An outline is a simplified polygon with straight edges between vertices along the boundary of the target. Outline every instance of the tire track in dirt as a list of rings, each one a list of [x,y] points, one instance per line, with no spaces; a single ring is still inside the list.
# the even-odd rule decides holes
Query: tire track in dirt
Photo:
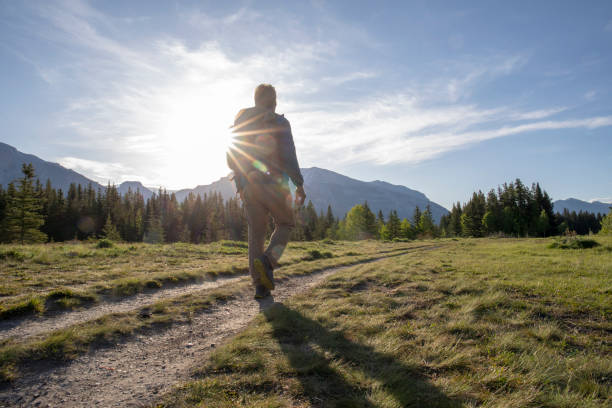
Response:
[[[214,280],[182,285],[175,287],[140,293],[118,301],[104,301],[88,308],[71,311],[65,311],[49,316],[31,317],[23,319],[0,321],[0,341],[13,337],[22,339],[48,332],[61,329],[98,318],[108,314],[126,312],[144,307],[163,299],[167,299],[207,289],[213,289],[229,283],[234,283],[244,278],[247,274],[243,274],[232,277],[218,277]],[[392,251],[383,251],[378,254],[384,254]]]
[[[336,267],[306,275],[288,277],[278,283],[274,298],[259,303],[252,300],[252,291],[243,291],[233,300],[212,307],[209,311],[195,316],[189,324],[177,325],[158,333],[139,334],[112,348],[97,350],[78,358],[69,364],[53,367],[49,363],[33,366],[11,385],[0,391],[0,404],[4,406],[37,407],[138,407],[149,406],[176,383],[189,379],[194,364],[206,358],[214,348],[245,328],[255,315],[261,310],[308,290],[339,271],[424,249],[424,247],[414,247],[400,253],[395,253],[351,265]],[[427,251],[441,246],[426,246]]]
[[[229,278],[221,277],[211,281],[207,281],[160,290],[153,292],[144,292],[116,302],[104,302],[89,308],[78,310],[58,313],[58,315],[29,318],[21,320],[0,322],[0,341],[12,337],[25,338],[39,334],[68,327],[72,325],[92,320],[107,314],[124,312],[136,309],[156,302],[160,300],[179,296],[201,290],[216,288],[227,283],[233,283],[247,276],[243,274],[239,276]]]

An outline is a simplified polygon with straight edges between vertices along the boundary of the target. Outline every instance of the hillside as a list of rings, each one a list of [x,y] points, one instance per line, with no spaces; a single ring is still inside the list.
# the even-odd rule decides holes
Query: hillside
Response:
[[[40,178],[41,183],[45,183],[47,179],[51,180],[53,187],[67,191],[71,183],[82,184],[84,187],[90,183],[96,188],[104,188],[102,185],[70,169],[65,168],[59,164],[43,160],[34,155],[23,153],[10,145],[0,142],[0,185],[6,187],[10,182],[22,177],[22,163],[32,163],[34,167],[37,178]]]
[[[325,210],[329,203],[336,215],[343,215],[355,205],[367,201],[370,207],[375,213],[381,210],[386,217],[391,210],[397,210],[400,218],[411,218],[416,205],[422,210],[429,204],[431,209],[434,220],[438,223],[441,216],[449,213],[445,208],[430,200],[421,192],[399,185],[395,185],[379,180],[368,182],[358,180],[324,169],[313,167],[302,170],[305,182],[305,191],[317,210]]]
[[[581,211],[585,212],[606,214],[609,212],[609,207],[611,207],[612,203],[604,203],[597,201],[592,202],[588,202],[573,198],[569,198],[565,200],[558,200],[553,203],[555,212],[563,213],[564,209],[566,209],[570,212],[575,211],[577,214]]]

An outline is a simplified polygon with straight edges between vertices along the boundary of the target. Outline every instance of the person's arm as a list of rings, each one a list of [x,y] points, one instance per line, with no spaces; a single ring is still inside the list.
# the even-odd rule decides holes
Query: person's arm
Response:
[[[281,147],[280,156],[283,163],[283,168],[292,181],[296,186],[295,206],[299,207],[302,206],[306,197],[303,187],[303,177],[300,170],[297,158],[296,151],[289,122],[286,118],[282,117],[281,120],[285,129],[280,145]]]
[[[283,165],[283,169],[291,179],[294,184],[298,187],[303,187],[303,178],[299,166],[292,134],[291,128],[288,120],[282,117],[283,126],[285,129],[280,144],[280,152],[279,152]]]

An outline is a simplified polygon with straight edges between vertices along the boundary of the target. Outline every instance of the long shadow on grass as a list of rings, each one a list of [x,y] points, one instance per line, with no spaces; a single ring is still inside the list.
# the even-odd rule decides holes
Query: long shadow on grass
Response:
[[[333,331],[326,328],[319,323],[280,303],[275,303],[262,311],[273,328],[273,334],[288,359],[302,385],[304,396],[313,406],[330,407],[376,407],[368,398],[369,388],[359,386],[360,377],[366,381],[373,380],[380,385],[385,394],[390,395],[403,407],[460,407],[459,401],[452,400],[434,386],[430,384],[417,367],[407,366],[389,355],[375,351],[372,347],[359,344],[347,339],[342,331]],[[362,373],[352,378],[350,384],[334,366],[339,364],[350,367],[351,371]]]

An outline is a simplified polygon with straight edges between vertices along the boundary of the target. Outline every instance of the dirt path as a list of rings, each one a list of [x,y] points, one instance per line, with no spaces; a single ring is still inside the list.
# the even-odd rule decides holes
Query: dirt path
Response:
[[[163,393],[175,384],[189,378],[190,369],[199,361],[206,358],[212,349],[244,328],[261,309],[268,307],[275,301],[281,302],[296,294],[306,291],[341,270],[360,266],[352,265],[333,268],[309,275],[292,277],[278,284],[275,298],[259,303],[253,301],[250,291],[242,297],[214,307],[209,312],[198,315],[187,325],[177,325],[158,334],[138,335],[112,348],[99,350],[78,358],[69,365],[57,367],[38,367],[25,374],[9,387],[0,391],[0,406],[39,407],[138,407],[149,406]],[[407,250],[401,253],[389,255],[369,261],[371,262],[411,252]]]
[[[51,316],[37,316],[20,319],[0,321],[0,341],[13,337],[20,338],[27,338],[38,334],[66,328],[72,325],[96,319],[107,314],[131,311],[154,303],[163,299],[167,299],[207,289],[219,287],[227,283],[235,283],[248,275],[243,274],[235,277],[219,277],[215,280],[192,284],[182,285],[166,289],[162,289],[152,292],[145,292],[117,301],[105,301],[89,308],[72,311],[63,311]],[[379,255],[386,256],[389,251],[382,251]]]
[[[199,283],[158,290],[159,291],[141,293],[116,302],[104,302],[90,308],[62,313],[49,317],[36,317],[19,320],[0,321],[0,341],[12,337],[26,338],[37,334],[60,329],[76,324],[92,320],[107,314],[124,312],[136,309],[161,300],[171,298],[198,291],[217,287],[243,279],[245,275],[228,278],[221,277],[213,281],[206,281]]]

